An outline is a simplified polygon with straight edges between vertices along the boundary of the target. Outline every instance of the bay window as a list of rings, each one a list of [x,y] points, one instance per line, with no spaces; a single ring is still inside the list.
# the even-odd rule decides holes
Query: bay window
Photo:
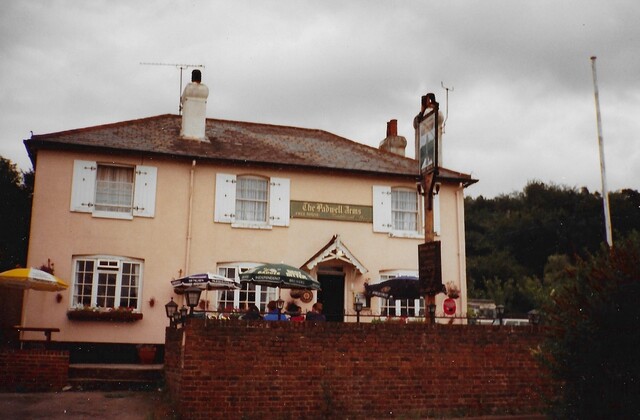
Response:
[[[143,265],[141,261],[121,257],[91,256],[74,258],[73,292],[72,299],[72,306],[86,306],[100,308],[128,308],[134,310],[140,310],[141,285]]]

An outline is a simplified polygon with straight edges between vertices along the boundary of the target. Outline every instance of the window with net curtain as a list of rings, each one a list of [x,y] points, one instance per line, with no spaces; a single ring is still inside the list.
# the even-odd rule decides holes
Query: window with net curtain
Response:
[[[236,220],[260,222],[267,222],[268,195],[268,180],[264,178],[249,176],[238,176],[236,187]]]
[[[95,210],[99,211],[121,213],[131,213],[133,204],[134,178],[134,169],[129,167],[98,165],[96,179]]]
[[[401,231],[418,231],[418,199],[417,192],[414,190],[402,188],[393,188],[391,192],[392,204],[392,213],[393,229]]]

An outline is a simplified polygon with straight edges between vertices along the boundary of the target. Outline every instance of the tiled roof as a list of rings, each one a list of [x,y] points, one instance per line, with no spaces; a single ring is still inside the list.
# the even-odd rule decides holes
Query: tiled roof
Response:
[[[48,134],[34,135],[24,142],[34,165],[37,150],[41,148],[54,149],[69,149],[129,153],[156,154],[245,165],[264,165],[326,170],[337,170],[382,175],[418,177],[417,164],[415,160],[355,142],[322,130],[214,119],[206,119],[206,141],[191,140],[180,138],[181,116],[166,114],[158,116]],[[440,179],[444,181],[463,182],[466,186],[476,182],[468,175],[440,167]]]
[[[206,124],[207,141],[187,140],[180,137],[181,116],[168,114],[153,117],[48,134],[34,135],[24,142],[33,161],[35,157],[35,151],[40,148],[96,150],[149,153],[189,158],[213,160],[232,163],[273,165],[315,169],[329,169],[406,176],[417,176],[417,165],[415,160],[403,157],[349,140],[322,130],[213,119],[207,119]]]

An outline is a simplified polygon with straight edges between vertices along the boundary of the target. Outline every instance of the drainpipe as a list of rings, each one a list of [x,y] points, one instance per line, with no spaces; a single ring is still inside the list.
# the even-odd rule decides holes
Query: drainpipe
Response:
[[[192,166],[190,172],[189,196],[188,213],[187,233],[186,238],[185,262],[184,265],[185,269],[184,276],[188,275],[189,271],[190,255],[190,251],[192,235],[192,220],[193,198],[194,177],[194,173],[196,164],[195,158],[192,162]]]
[[[461,309],[466,312],[467,302],[466,262],[465,239],[465,228],[464,201],[463,190],[464,186],[460,183],[459,188],[456,192],[457,219],[458,249],[458,277],[460,281],[461,301]]]

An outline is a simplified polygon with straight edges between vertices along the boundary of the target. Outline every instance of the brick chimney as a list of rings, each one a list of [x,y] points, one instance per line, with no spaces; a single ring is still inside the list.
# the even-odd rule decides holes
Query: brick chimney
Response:
[[[398,136],[397,131],[397,119],[393,119],[387,122],[387,127],[386,138],[382,140],[379,146],[380,149],[405,157],[405,150],[407,143],[406,138],[402,136]]]
[[[181,97],[182,115],[182,123],[180,136],[186,139],[202,140],[206,140],[205,132],[206,116],[206,106],[209,90],[207,86],[201,83],[201,74],[200,70],[193,70],[191,82],[187,84]]]

